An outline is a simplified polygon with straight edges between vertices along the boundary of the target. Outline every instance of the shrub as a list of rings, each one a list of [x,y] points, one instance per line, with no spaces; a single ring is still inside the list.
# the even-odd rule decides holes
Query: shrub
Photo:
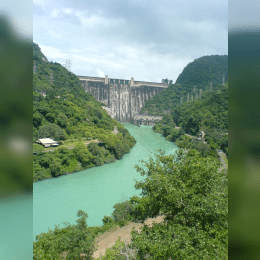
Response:
[[[58,141],[60,140],[64,140],[66,139],[66,135],[65,131],[61,129],[58,125],[54,124],[47,124],[49,125],[45,125],[39,128],[38,134],[39,138],[50,138]]]

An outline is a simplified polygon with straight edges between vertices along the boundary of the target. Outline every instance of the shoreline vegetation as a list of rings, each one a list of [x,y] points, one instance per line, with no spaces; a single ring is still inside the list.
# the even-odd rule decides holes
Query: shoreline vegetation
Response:
[[[77,218],[75,226],[66,222],[65,227],[56,226],[53,230],[38,235],[33,245],[33,259],[37,260],[46,259],[93,259],[97,244],[97,238],[104,233],[126,225],[131,222],[143,223],[139,231],[135,230],[131,231],[131,243],[126,243],[118,238],[113,246],[106,249],[106,254],[97,259],[103,260],[146,259],[227,259],[228,246],[227,205],[227,172],[221,169],[221,163],[216,150],[221,149],[228,155],[227,126],[227,100],[228,84],[210,93],[205,92],[200,100],[174,107],[169,114],[164,114],[163,120],[152,127],[155,132],[160,133],[169,141],[175,142],[179,148],[174,155],[167,155],[161,150],[147,161],[140,161],[140,165],[135,165],[136,171],[146,178],[140,182],[136,181],[135,188],[141,191],[141,196],[134,196],[129,199],[114,205],[112,214],[103,218],[103,226],[87,227],[87,213],[81,210],[77,211]],[[134,145],[135,141],[123,126],[111,118],[101,109],[101,105],[93,100],[93,96],[82,92],[78,97],[76,92],[82,90],[69,88],[69,94],[62,97],[62,93],[55,87],[51,86],[51,91],[44,89],[47,94],[44,100],[39,92],[44,85],[36,83],[40,75],[34,75],[35,86],[34,101],[39,102],[34,105],[34,138],[39,137],[48,130],[56,141],[59,135],[61,140],[66,140],[67,135],[74,138],[95,138],[102,141],[102,146],[92,142],[86,146],[82,143],[76,143],[73,150],[61,146],[54,151],[39,155],[34,154],[35,177],[46,176],[48,170],[51,175],[62,175],[64,169],[79,167],[89,167],[103,163],[108,159],[119,159]],[[163,221],[149,225],[144,224],[147,219],[163,217]],[[115,126],[119,129],[117,135],[111,134]],[[206,134],[199,140],[202,131]],[[51,92],[55,96],[61,98],[51,98]],[[49,66],[53,71],[56,66],[62,65]],[[170,107],[165,107],[164,111],[169,111]],[[66,86],[67,77],[62,85]],[[38,55],[41,61],[45,57]],[[51,76],[51,69],[46,75]],[[37,66],[43,66],[40,61]],[[41,170],[46,172],[40,174]]]

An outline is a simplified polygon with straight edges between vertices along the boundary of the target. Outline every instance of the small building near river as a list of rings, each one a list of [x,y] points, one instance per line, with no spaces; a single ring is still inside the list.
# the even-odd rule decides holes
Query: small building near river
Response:
[[[58,143],[58,141],[54,141],[53,139],[49,138],[42,138],[37,141],[36,142],[42,145],[46,148],[52,146],[56,146],[60,145]]]

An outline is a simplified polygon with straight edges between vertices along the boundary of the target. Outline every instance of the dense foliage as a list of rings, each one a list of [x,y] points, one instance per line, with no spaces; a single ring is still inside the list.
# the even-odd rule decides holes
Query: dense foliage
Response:
[[[227,198],[226,180],[222,173],[217,173],[217,169],[218,165],[216,161],[203,158],[199,156],[189,157],[180,153],[176,156],[165,156],[162,154],[157,155],[156,159],[143,164],[148,170],[138,167],[138,170],[141,174],[146,176],[146,180],[136,184],[136,188],[142,189],[143,198],[134,198],[132,199],[148,217],[155,217],[159,215],[165,215],[165,222],[161,224],[157,224],[150,228],[146,226],[142,230],[141,234],[133,233],[133,245],[138,248],[138,255],[142,260],[148,254],[154,259],[215,259],[216,254],[219,255],[219,259],[224,259],[227,252]]]
[[[224,171],[218,172],[219,161],[212,158],[205,158],[198,155],[185,155],[181,149],[176,154],[167,156],[162,152],[156,155],[156,159],[151,159],[147,162],[143,162],[143,167],[136,166],[141,175],[146,176],[145,180],[136,183],[136,189],[142,189],[143,198],[133,197],[132,199],[140,213],[139,214],[145,217],[155,217],[162,214],[166,220],[162,223],[153,225],[153,227],[144,226],[142,233],[133,232],[133,246],[138,249],[138,259],[144,259],[148,256],[152,259],[227,259],[227,177]]]
[[[98,236],[111,229],[115,228],[119,225],[121,227],[134,219],[133,211],[134,205],[129,201],[123,201],[125,202],[118,203],[114,205],[114,210],[111,216],[104,216],[103,220],[103,226],[87,227],[87,223],[86,220],[88,216],[84,211],[80,210],[77,213],[78,218],[76,226],[68,223],[64,223],[45,233],[42,233],[36,236],[36,240],[33,244],[34,260],[38,260],[75,259],[75,260],[82,259],[93,259],[92,255],[96,247],[95,246],[94,239]],[[112,249],[112,255],[118,255]],[[113,259],[113,258],[104,258],[107,259]],[[114,258],[117,259],[121,258]]]
[[[66,259],[92,259],[92,255],[94,251],[95,247],[94,240],[95,236],[95,232],[92,228],[88,228],[86,220],[88,216],[83,210],[79,210],[77,214],[78,218],[76,226],[64,222],[65,227],[61,228],[57,225],[54,230],[50,230],[46,233],[42,233],[36,237],[36,242],[33,243],[33,260],[39,260],[43,259],[47,260]]]
[[[40,180],[57,176],[112,162],[117,159],[121,159],[125,153],[129,152],[131,147],[135,144],[135,140],[124,127],[115,120],[112,119],[102,107],[102,103],[96,101],[94,97],[90,94],[85,92],[77,77],[62,66],[57,63],[48,62],[46,58],[42,53],[38,45],[33,44],[33,62],[36,67],[33,76],[33,86],[34,90],[33,101],[33,138],[34,142],[40,138],[51,138],[59,142],[60,147],[54,151],[47,152],[38,145],[34,143],[34,181]],[[118,134],[111,133],[116,127]],[[97,143],[88,143],[92,141]]]
[[[205,95],[203,93],[210,89],[210,83],[212,80],[212,90],[215,91],[220,90],[222,86],[223,75],[225,75],[225,82],[228,78],[228,56],[212,55],[214,56],[205,56],[195,60],[187,65],[177,79],[175,84],[171,84],[169,87],[153,97],[153,98],[147,101],[145,105],[142,109],[140,113],[142,114],[157,115],[164,115],[165,113],[169,113],[178,106],[181,105],[181,98],[182,100],[182,104],[187,103],[188,95],[189,93],[189,100],[194,99],[192,100],[200,99],[200,88],[202,92],[201,98],[203,99]]]
[[[136,166],[141,175],[145,177],[144,181],[136,182],[136,189],[142,190],[141,197],[135,196],[131,198],[132,205],[128,215],[129,219],[137,219],[142,222],[150,217],[164,216],[163,222],[150,226],[144,225],[141,232],[132,231],[132,243],[127,245],[119,239],[114,246],[106,250],[106,255],[100,259],[136,259],[140,260],[147,259],[227,259],[228,240],[227,215],[228,208],[227,201],[228,190],[227,189],[227,175],[225,171],[219,171],[220,164],[218,160],[211,157],[203,157],[198,153],[186,153],[181,149],[174,155],[166,156],[162,151],[154,156],[155,158],[143,163],[142,167]],[[121,206],[121,212],[125,212],[125,207]]]
[[[174,109],[170,115],[165,115],[161,121],[156,124],[153,128],[154,131],[160,133],[170,141],[175,142],[180,148],[195,149],[205,156],[209,155],[216,156],[215,149],[222,149],[228,155],[228,134],[227,136],[228,128],[228,83],[224,86],[222,86],[221,90],[209,92],[205,93],[204,99],[184,104]],[[205,137],[203,142],[192,137],[201,137],[200,135],[203,130]]]
[[[186,132],[193,135],[197,135],[201,129],[208,134],[213,129],[217,130],[215,131],[227,132],[228,128],[228,88],[226,84],[222,89],[218,91],[210,92],[208,94],[204,99],[193,102],[187,103],[182,106],[177,107],[176,109],[172,111],[172,117],[177,126],[181,126],[184,130]]]

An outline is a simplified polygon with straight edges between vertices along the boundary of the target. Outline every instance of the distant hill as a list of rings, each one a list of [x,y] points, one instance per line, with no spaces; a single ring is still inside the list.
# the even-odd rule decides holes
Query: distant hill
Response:
[[[214,55],[212,56],[205,56],[195,60],[187,65],[177,79],[175,84],[170,85],[169,87],[153,97],[153,98],[147,101],[145,105],[141,110],[140,114],[158,115],[163,115],[169,113],[182,103],[187,102],[189,93],[189,100],[193,99],[194,100],[199,99],[200,95],[200,89],[203,93],[209,91],[210,85],[211,80],[212,82],[212,88],[213,92],[222,89],[222,83],[223,75],[225,75],[225,83],[228,79],[228,55]],[[203,98],[203,94],[200,96]]]
[[[175,83],[183,84],[204,85],[208,85],[212,81],[212,86],[222,83],[223,75],[225,76],[225,81],[229,80],[228,79],[228,55],[214,55],[210,56],[204,56],[195,60],[187,65],[177,79]]]

